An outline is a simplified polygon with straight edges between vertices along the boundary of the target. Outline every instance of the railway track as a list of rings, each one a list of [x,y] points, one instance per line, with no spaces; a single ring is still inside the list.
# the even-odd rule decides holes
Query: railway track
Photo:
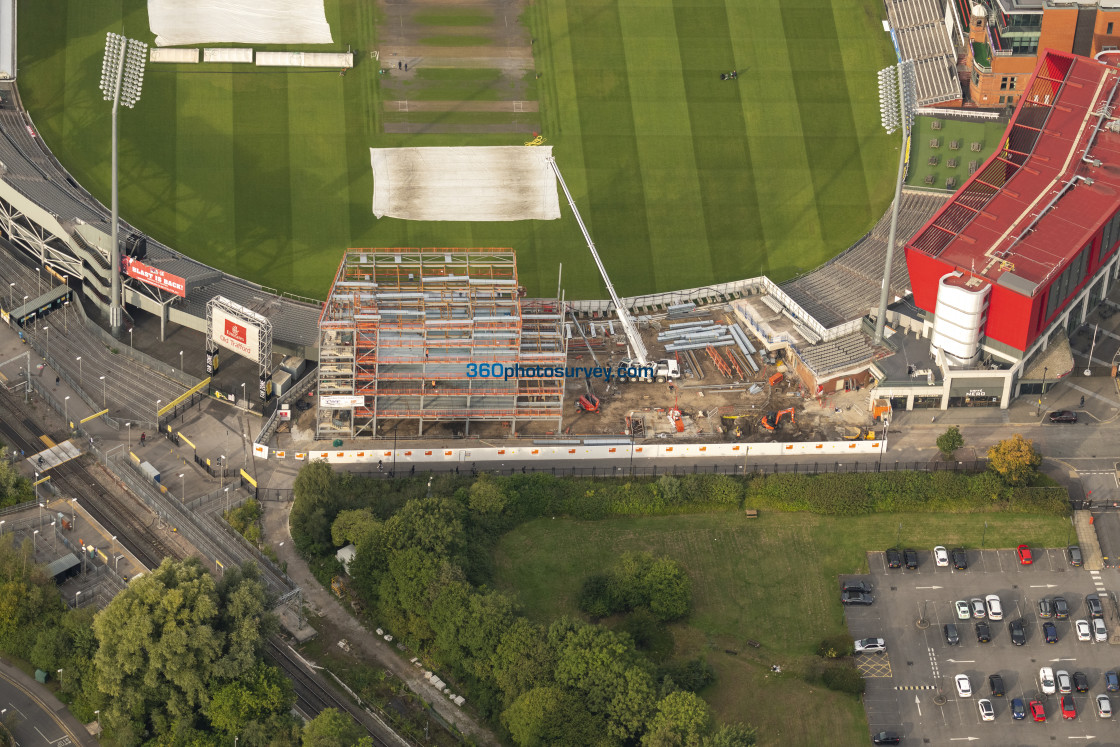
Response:
[[[79,499],[83,508],[149,569],[157,567],[165,557],[181,557],[178,553],[161,540],[150,525],[146,525],[125,508],[123,502],[104,487],[89,468],[89,456],[83,456],[44,471],[51,476],[51,483],[60,493]],[[30,412],[23,403],[6,391],[0,389],[0,405],[14,416],[0,421],[0,432],[11,447],[32,454],[45,448],[38,436],[44,430],[35,424]]]

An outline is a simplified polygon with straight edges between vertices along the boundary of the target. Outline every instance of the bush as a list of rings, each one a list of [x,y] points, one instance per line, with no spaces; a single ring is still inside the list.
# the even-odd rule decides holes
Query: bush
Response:
[[[615,612],[615,604],[612,589],[612,582],[610,577],[604,574],[596,574],[586,578],[582,584],[577,599],[577,607],[594,620],[609,616]]]
[[[853,663],[849,661],[835,662],[825,669],[822,678],[824,685],[832,690],[857,695],[864,694],[866,684],[864,679]]]
[[[824,639],[819,644],[816,652],[818,656],[828,659],[835,659],[847,656],[852,655],[854,648],[852,638],[846,634],[831,636]]]
[[[630,635],[634,642],[637,649],[643,652],[653,663],[660,663],[665,661],[673,654],[674,642],[672,635],[665,625],[646,609],[637,609],[627,616],[620,629]]]
[[[662,680],[668,676],[680,689],[692,692],[698,692],[715,681],[715,672],[711,665],[702,658],[698,657],[691,660],[663,665],[658,672],[658,679]]]

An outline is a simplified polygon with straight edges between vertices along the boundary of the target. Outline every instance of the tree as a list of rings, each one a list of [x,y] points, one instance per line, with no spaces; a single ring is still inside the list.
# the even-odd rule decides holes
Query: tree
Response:
[[[584,579],[577,597],[577,608],[594,620],[609,616],[617,609],[613,593],[614,589],[611,577],[607,574],[593,574]]]
[[[214,729],[225,735],[231,740],[236,736],[248,747],[270,744],[272,739],[269,734],[278,735],[291,730],[292,721],[289,712],[295,700],[292,684],[277,668],[259,663],[250,674],[235,681],[225,683],[212,692],[206,712]],[[255,734],[265,737],[264,742],[257,739]]]
[[[691,593],[691,580],[675,560],[663,556],[654,560],[647,570],[643,583],[650,610],[657,618],[663,621],[675,620],[687,615],[690,611]]]
[[[556,664],[556,652],[548,645],[543,628],[519,616],[504,633],[493,658],[494,678],[505,699],[507,707],[524,693],[536,687],[551,685]]]
[[[710,708],[700,697],[690,692],[679,691],[668,694],[658,702],[656,712],[642,741],[643,747],[702,747],[702,739],[711,732],[713,724]]]
[[[330,548],[330,521],[327,515],[328,511],[333,505],[333,496],[335,480],[331,467],[326,461],[317,460],[304,465],[294,481],[294,501],[290,516],[290,526],[294,542],[301,551],[322,554]]]
[[[305,725],[302,738],[302,747],[340,747],[354,745],[361,747],[372,747],[373,741],[350,716],[334,708],[327,708]]]
[[[1029,483],[1036,474],[1042,460],[1041,454],[1034,448],[1032,440],[1025,439],[1019,434],[1015,434],[1012,438],[1003,440],[994,445],[988,450],[989,468],[1001,476],[1005,483],[1017,486]]]
[[[471,510],[483,514],[497,514],[503,512],[508,499],[505,493],[503,486],[486,474],[482,474],[474,481],[469,490],[469,505]]]
[[[949,460],[953,458],[954,453],[964,445],[964,440],[957,426],[950,426],[946,431],[937,438],[936,445],[944,459]]]
[[[358,547],[370,545],[378,541],[382,525],[369,508],[363,509],[353,509],[340,511],[335,518],[331,528],[332,541],[337,546],[342,546],[348,543],[352,543]]]
[[[602,720],[589,712],[572,693],[555,686],[533,688],[518,697],[502,715],[501,719],[516,743],[522,747],[543,747],[547,745],[593,745],[601,742]]]
[[[723,725],[711,735],[704,739],[703,743],[704,747],[753,747],[756,743],[757,735],[755,729],[740,723]]]

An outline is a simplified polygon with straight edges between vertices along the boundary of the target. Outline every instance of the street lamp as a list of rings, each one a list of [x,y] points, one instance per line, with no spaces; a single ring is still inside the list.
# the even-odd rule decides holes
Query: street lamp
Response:
[[[127,422],[126,426],[128,430],[128,447],[130,453],[131,451],[131,422]]]
[[[181,479],[182,500],[185,504],[185,473],[181,473],[178,475]]]
[[[1091,376],[1091,366],[1095,349],[1095,344],[1099,328],[1099,322],[1095,325],[1089,358],[1084,374],[1086,376]]]
[[[60,688],[62,685],[62,679],[63,669],[57,669],[57,673],[59,680]],[[77,607],[77,595],[80,595],[81,591],[77,591],[75,598],[75,607]]]
[[[103,375],[99,377],[103,385],[103,409],[107,408],[106,385],[106,377],[107,376]]]
[[[42,296],[41,291],[41,268],[36,267],[37,276],[38,280],[38,295]]]
[[[246,387],[246,383],[243,382],[241,386],[242,386],[243,390],[243,401],[247,404]]]
[[[221,454],[220,459],[220,487],[224,486],[224,482],[225,464],[226,456]]]
[[[70,399],[70,395],[64,397],[64,418],[67,424],[67,428],[71,427],[69,424],[70,422],[68,418],[68,400]]]
[[[182,372],[184,366],[183,361],[184,351],[181,350],[179,354],[180,354],[180,369]]]
[[[129,329],[130,341],[130,349],[134,349],[133,340],[133,329],[131,328]]]
[[[49,326],[44,325],[43,329],[45,332],[46,339],[45,348],[45,357],[49,359]]]
[[[13,282],[9,284],[9,309],[11,310],[12,307],[14,307],[14,287],[15,283]]]
[[[230,509],[229,502],[229,487],[225,487],[224,489],[226,501],[226,511],[227,517]]]
[[[2,537],[3,531],[3,526],[5,522],[4,520],[0,520],[0,537]]]
[[[890,279],[897,229],[902,187],[905,174],[906,155],[911,126],[916,106],[916,81],[913,61],[909,60],[884,69],[878,73],[881,117],[882,126],[890,133],[901,127],[902,139],[896,183],[879,305],[875,328],[875,343],[882,343],[887,303],[890,291]]]
[[[100,734],[99,715],[100,711],[98,710],[94,711],[95,715],[96,725],[98,735]]]
[[[121,299],[119,223],[118,176],[118,115],[119,103],[131,108],[140,100],[147,52],[147,44],[109,31],[106,38],[100,87],[105,100],[112,101],[111,128],[111,274],[110,327],[114,335],[119,334],[123,318]]]
[[[82,356],[77,356],[76,360],[79,366],[79,388],[83,387],[82,363]]]
[[[39,534],[39,530],[37,529],[33,531],[33,547],[36,551],[37,549],[37,535]]]
[[[155,420],[157,432],[159,429],[159,416],[160,406],[162,402],[162,399],[157,399],[156,404],[156,416]]]
[[[1039,395],[1036,406],[1036,418],[1040,415],[1041,402],[1041,398],[1045,391],[1046,376],[1047,374],[1048,368],[1044,366],[1044,372],[1041,389]]]

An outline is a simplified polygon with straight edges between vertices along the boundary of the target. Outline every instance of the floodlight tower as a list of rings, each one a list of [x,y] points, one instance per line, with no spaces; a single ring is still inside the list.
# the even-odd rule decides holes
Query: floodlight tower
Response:
[[[120,272],[121,261],[118,234],[119,213],[118,192],[118,104],[131,108],[140,100],[147,52],[147,44],[109,31],[106,41],[100,86],[104,99],[112,102],[111,169],[111,268],[110,328],[114,335],[119,334],[123,321]]]
[[[909,60],[882,70],[878,73],[881,116],[882,125],[889,134],[900,128],[902,132],[902,142],[893,203],[880,300],[875,328],[875,343],[882,342],[888,298],[902,186],[905,174],[906,152],[916,105],[916,83],[913,60]]]

